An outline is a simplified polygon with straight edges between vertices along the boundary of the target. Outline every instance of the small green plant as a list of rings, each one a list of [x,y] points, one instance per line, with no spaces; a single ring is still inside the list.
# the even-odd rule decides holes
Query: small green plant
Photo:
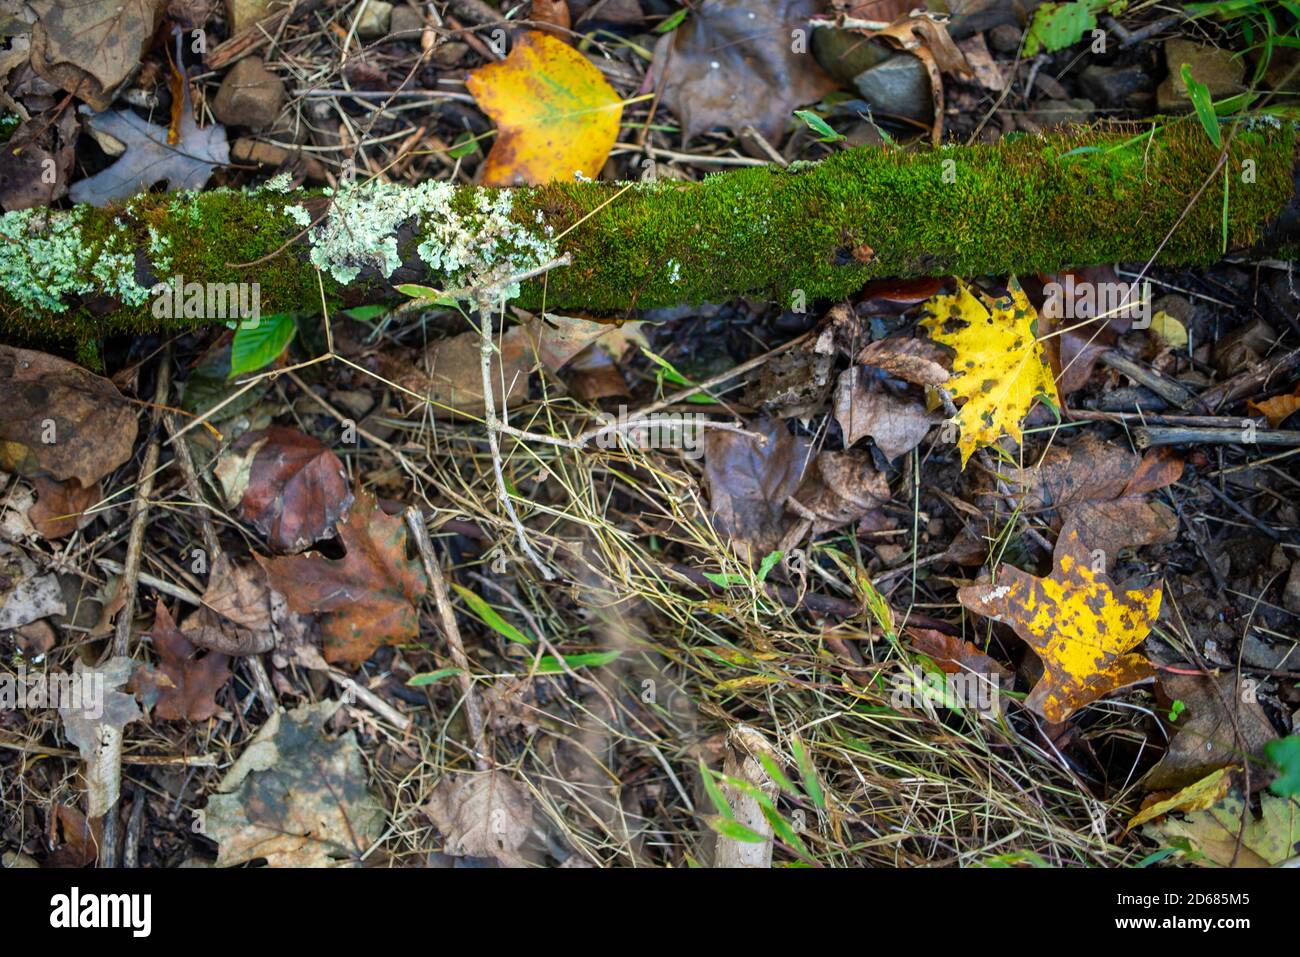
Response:
[[[232,344],[229,378],[261,369],[277,359],[293,339],[297,331],[297,327],[294,315],[290,313],[281,313],[265,316],[254,322],[244,321],[237,326]]]
[[[1177,699],[1172,702],[1168,716],[1168,720],[1172,723],[1176,722],[1185,710],[1186,706],[1184,700]]]
[[[818,134],[818,142],[831,143],[847,140],[845,136],[839,133],[824,119],[813,111],[805,110],[795,110],[794,115],[801,120],[814,132]]]

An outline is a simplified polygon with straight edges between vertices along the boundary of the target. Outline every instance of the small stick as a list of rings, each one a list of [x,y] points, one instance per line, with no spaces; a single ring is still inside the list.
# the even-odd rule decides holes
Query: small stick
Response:
[[[1206,390],[1201,396],[1201,400],[1212,409],[1216,409],[1220,406],[1257,391],[1275,376],[1285,375],[1300,364],[1300,349],[1296,349],[1279,356],[1259,368],[1244,372]]]
[[[1133,430],[1133,441],[1140,450],[1151,447],[1186,443],[1224,445],[1295,446],[1300,444],[1300,431],[1233,428],[1186,428],[1140,427]]]
[[[348,676],[331,670],[328,674],[332,681],[345,691],[352,694],[357,700],[373,710],[383,718],[404,732],[410,729],[412,720],[373,692]]]
[[[429,538],[423,515],[417,507],[411,506],[405,511],[405,520],[421,557],[423,566],[430,583],[443,632],[452,660],[458,671],[457,678],[461,688],[474,752],[473,757],[476,767],[481,771],[490,769],[492,763],[485,746],[484,722],[475,691],[469,664],[450,599],[445,579]]]
[[[1204,403],[1183,385],[1149,368],[1138,363],[1121,353],[1114,350],[1108,350],[1100,354],[1099,359],[1106,365],[1122,373],[1179,408],[1205,410]]]

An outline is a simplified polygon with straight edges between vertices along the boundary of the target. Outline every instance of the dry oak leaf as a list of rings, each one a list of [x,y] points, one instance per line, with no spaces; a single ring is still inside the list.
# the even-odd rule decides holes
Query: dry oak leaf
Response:
[[[41,469],[61,481],[75,477],[83,487],[89,487],[130,457],[137,432],[136,415],[113,383],[70,362],[39,352],[0,345],[0,467],[26,475]]]
[[[264,430],[246,433],[233,446],[227,463],[239,463],[240,456],[253,453],[247,472],[247,483],[239,499],[240,515],[267,536],[268,547],[277,552],[294,553],[301,552],[316,542],[332,536],[336,525],[354,501],[344,467],[337,456],[314,438],[292,428],[274,427]],[[225,488],[229,500],[238,489],[238,479]],[[229,473],[219,466],[224,486]]]
[[[1000,568],[998,584],[983,583],[959,589],[958,600],[967,609],[1011,626],[1044,663],[1044,674],[1027,697],[1025,706],[1053,723],[1063,723],[1073,712],[1110,692],[1154,675],[1154,668],[1142,655],[1129,653],[1146,638],[1159,612],[1162,595],[1160,587],[1119,592],[1108,577],[1092,571],[1090,554],[1076,534],[1063,534],[1057,544],[1052,575],[1041,579],[1010,566]]]
[[[276,633],[272,621],[271,594],[265,569],[259,564],[236,565],[222,552],[215,557],[203,597],[203,605],[196,614],[198,627],[187,628],[188,637],[198,646],[232,656],[245,656],[271,651],[276,645]]]
[[[290,608],[299,614],[319,614],[324,638],[323,654],[327,662],[358,667],[381,646],[412,640],[418,635],[418,604],[429,585],[419,560],[407,557],[408,534],[402,518],[385,514],[371,494],[363,492],[358,495],[345,523],[339,526],[339,540],[347,552],[341,560],[329,559],[317,553],[266,559],[258,555],[274,589],[284,595]]]
[[[131,690],[144,699],[153,699],[153,716],[166,720],[204,721],[216,715],[222,710],[215,700],[215,694],[232,678],[228,656],[211,650],[196,658],[199,650],[177,626],[160,598],[156,604],[154,624],[149,634],[160,661],[157,671],[147,668],[137,670],[132,679]]]
[[[481,108],[498,124],[497,137],[483,165],[481,184],[487,186],[538,185],[556,181],[572,182],[578,173],[592,180],[598,176],[618,136],[622,110],[621,98],[587,58],[556,37],[535,30],[520,34],[506,60],[470,71],[466,84]]]
[[[923,402],[915,396],[895,394],[884,387],[870,369],[856,366],[843,371],[838,378],[834,398],[834,415],[841,428],[845,446],[851,446],[864,436],[870,436],[885,457],[891,461],[915,448],[927,435],[931,427],[943,420],[942,412],[927,410]]]
[[[960,432],[958,443],[964,466],[976,449],[993,444],[1005,433],[1018,444],[1022,438],[1021,424],[1037,397],[1044,396],[1057,408],[1060,404],[1048,359],[1036,335],[1036,313],[1014,277],[1009,282],[1009,295],[995,300],[981,294],[978,299],[967,284],[958,279],[958,294],[937,296],[926,305],[928,315],[920,322],[933,339],[956,350],[951,378],[946,385],[956,398],[965,399],[956,419]]]

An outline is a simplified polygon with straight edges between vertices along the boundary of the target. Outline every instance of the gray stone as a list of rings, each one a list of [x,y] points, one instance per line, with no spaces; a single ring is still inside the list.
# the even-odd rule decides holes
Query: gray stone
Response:
[[[1267,644],[1252,634],[1247,634],[1241,650],[1243,663],[1251,667],[1272,671],[1284,670],[1300,672],[1300,650],[1293,645],[1285,646]]]
[[[212,104],[213,114],[224,124],[258,130],[266,129],[276,122],[285,99],[285,88],[280,78],[268,70],[260,58],[247,57],[236,62],[224,79]]]
[[[1096,110],[1095,104],[1090,99],[1079,98],[1067,100],[1040,100],[1032,109],[1028,118],[1041,129],[1046,129],[1060,126],[1085,124],[1091,120]]]
[[[898,54],[856,76],[853,81],[860,94],[871,106],[873,110],[925,122],[933,119],[933,109],[929,77],[924,66],[918,58],[909,54]]]
[[[1079,83],[1085,95],[1096,103],[1110,107],[1121,107],[1129,104],[1132,96],[1150,93],[1154,85],[1152,78],[1137,65],[1123,66],[1105,66],[1093,64],[1085,68],[1079,75]]]
[[[405,4],[399,4],[392,9],[389,30],[390,36],[395,39],[406,40],[419,40],[424,26],[424,16],[422,11]]]
[[[1021,30],[1015,26],[1008,24],[1002,24],[990,30],[987,34],[987,40],[991,49],[997,52],[1007,54],[1014,54],[1019,49],[1022,35]]]
[[[389,33],[393,9],[393,5],[382,0],[370,0],[357,23],[357,35],[364,39],[372,40],[384,37]]]
[[[855,77],[891,57],[891,50],[881,42],[866,38],[859,34],[844,30],[818,28],[813,31],[812,50],[815,59],[830,75],[842,84],[852,83]]]
[[[1188,111],[1193,107],[1181,75],[1182,64],[1189,64],[1194,79],[1206,86],[1212,99],[1221,99],[1244,91],[1244,62],[1233,57],[1231,51],[1194,43],[1181,37],[1165,41],[1164,52],[1169,74],[1157,89],[1157,108],[1162,112]]]
[[[1292,565],[1288,579],[1284,587],[1283,600],[1283,606],[1288,610],[1300,615],[1300,559],[1297,559]]]

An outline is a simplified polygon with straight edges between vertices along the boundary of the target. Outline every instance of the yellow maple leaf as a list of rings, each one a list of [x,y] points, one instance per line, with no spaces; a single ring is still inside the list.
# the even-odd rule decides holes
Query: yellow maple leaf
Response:
[[[481,183],[490,186],[534,185],[557,181],[573,181],[577,172],[594,179],[600,172],[617,138],[623,103],[597,68],[581,54],[554,36],[531,30],[519,36],[506,60],[470,71],[466,84],[480,106],[498,125],[497,137],[485,161]]]
[[[1142,655],[1128,653],[1146,638],[1161,606],[1162,588],[1118,591],[1110,579],[1092,568],[1092,557],[1077,534],[1072,531],[1063,534],[1056,548],[1052,575],[1040,579],[1011,566],[1001,567],[998,584],[982,583],[959,589],[958,600],[967,609],[1010,625],[1043,661],[1044,674],[1027,697],[1025,705],[1051,722],[1063,722],[1076,710],[1114,690],[1154,675],[1154,668]]]
[[[1059,400],[1051,368],[1033,327],[1038,316],[1014,277],[1009,284],[1009,295],[995,300],[980,294],[978,299],[967,284],[958,279],[958,294],[934,296],[926,305],[928,315],[920,322],[932,339],[955,349],[952,378],[945,385],[956,398],[965,400],[956,419],[960,431],[959,442],[963,467],[976,449],[994,443],[1004,432],[1017,442],[1022,439],[1021,423],[1040,394],[1059,407]]]

